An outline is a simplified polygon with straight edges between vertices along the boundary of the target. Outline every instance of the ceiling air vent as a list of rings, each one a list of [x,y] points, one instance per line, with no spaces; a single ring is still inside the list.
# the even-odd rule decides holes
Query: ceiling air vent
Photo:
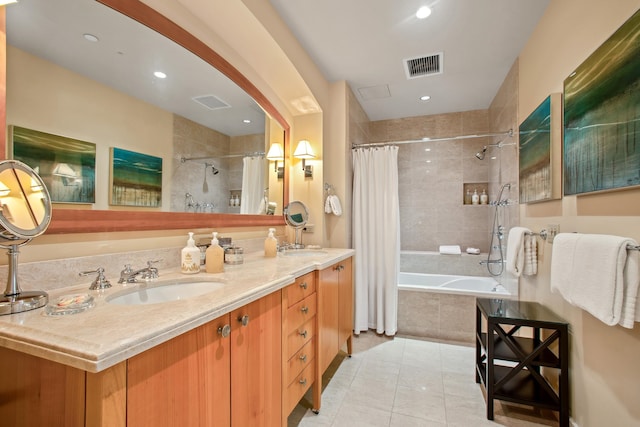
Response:
[[[196,102],[202,105],[211,110],[214,110],[224,108],[228,108],[231,106],[214,95],[204,95],[202,96],[198,96],[191,99]]]
[[[408,79],[431,75],[442,74],[443,56],[443,52],[430,55],[406,59],[404,60],[405,70]]]

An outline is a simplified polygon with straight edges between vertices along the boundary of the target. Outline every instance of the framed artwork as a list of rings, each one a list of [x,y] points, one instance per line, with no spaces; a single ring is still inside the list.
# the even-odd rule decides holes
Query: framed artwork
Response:
[[[561,182],[558,176],[560,172],[561,122],[561,93],[549,95],[519,126],[519,203],[528,203],[556,199],[561,197]]]
[[[640,42],[640,11],[638,11],[628,20],[564,81],[564,194],[569,195],[635,186],[640,184],[640,82]]]
[[[146,207],[160,207],[162,191],[162,158],[113,147],[110,150],[111,163],[110,174],[111,187],[110,196],[110,205]]]
[[[9,128],[8,147],[8,156],[26,164],[36,171],[45,184],[50,194],[51,201],[55,203],[95,203],[95,175],[96,145],[92,143],[12,125]]]

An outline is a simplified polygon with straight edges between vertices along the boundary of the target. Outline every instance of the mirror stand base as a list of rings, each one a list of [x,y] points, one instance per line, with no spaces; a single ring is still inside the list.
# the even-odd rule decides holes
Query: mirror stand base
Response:
[[[8,315],[33,310],[45,306],[48,301],[48,294],[43,291],[26,291],[13,295],[6,295],[0,296],[0,315]]]

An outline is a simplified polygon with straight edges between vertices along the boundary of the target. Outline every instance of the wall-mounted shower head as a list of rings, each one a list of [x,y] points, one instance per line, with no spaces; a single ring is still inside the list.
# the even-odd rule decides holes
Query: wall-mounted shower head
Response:
[[[220,171],[213,165],[211,165],[213,175],[217,175]]]
[[[476,153],[475,156],[477,159],[482,160],[484,159],[485,155],[485,153],[488,147],[486,146],[485,145],[481,151]]]

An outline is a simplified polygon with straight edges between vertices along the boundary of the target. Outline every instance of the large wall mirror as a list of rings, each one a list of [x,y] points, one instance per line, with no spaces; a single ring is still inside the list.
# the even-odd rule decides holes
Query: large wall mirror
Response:
[[[282,224],[282,209],[287,203],[288,179],[287,168],[279,175],[266,156],[273,143],[287,145],[289,127],[284,119],[261,93],[232,66],[204,44],[147,6],[135,0],[29,0],[6,7],[7,35],[7,125],[27,135],[18,138],[8,133],[8,155],[29,164],[23,153],[44,152],[41,175],[52,174],[49,178],[60,186],[93,186],[94,201],[66,199],[55,205],[49,232],[57,233]],[[160,197],[152,198],[145,194],[124,198],[118,192],[136,189],[136,174],[119,167],[123,153],[162,158]],[[76,140],[95,147],[95,167],[81,173],[66,151],[76,150]],[[75,141],[62,148],[45,138],[48,134]],[[44,142],[37,142],[30,132],[45,134]],[[60,187],[69,195],[80,189]],[[134,158],[129,166],[134,170],[139,167]],[[63,168],[66,175],[55,176]]]

